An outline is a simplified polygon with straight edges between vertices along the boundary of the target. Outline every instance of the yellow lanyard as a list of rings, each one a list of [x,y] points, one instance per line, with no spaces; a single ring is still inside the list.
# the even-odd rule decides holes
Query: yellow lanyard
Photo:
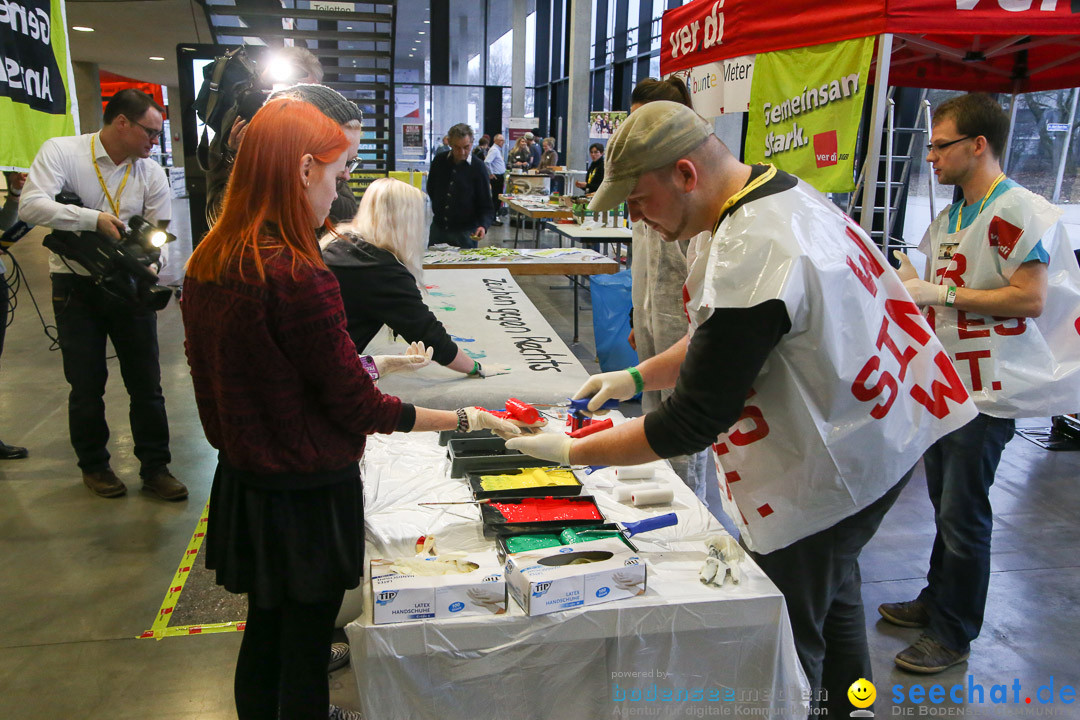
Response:
[[[129,163],[121,182],[118,188],[115,200],[114,200],[107,187],[99,167],[96,159],[95,142],[95,137],[91,135],[91,152],[92,160],[100,185],[111,208],[115,217],[120,218],[120,204],[121,197],[126,185],[131,169],[133,163]]]
[[[987,192],[984,196],[980,205],[977,215],[981,213],[989,198],[1000,182],[1006,177],[1004,173],[1000,173],[994,181]],[[954,233],[960,231],[962,223],[963,204],[961,203],[958,212],[958,217]]]
[[[720,223],[725,213],[741,199],[766,183],[776,175],[777,171],[774,165],[768,163],[767,170],[730,197],[724,204],[712,231],[714,235],[719,228]]]

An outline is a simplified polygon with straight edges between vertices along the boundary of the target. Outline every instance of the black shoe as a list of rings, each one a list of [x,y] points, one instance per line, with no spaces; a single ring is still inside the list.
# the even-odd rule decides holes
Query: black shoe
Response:
[[[96,494],[101,497],[108,498],[120,497],[126,493],[126,487],[122,481],[115,475],[111,469],[107,468],[105,470],[96,472],[83,472],[83,478],[84,484]]]
[[[911,601],[905,601],[894,603],[886,603],[879,605],[878,610],[883,619],[892,624],[903,627],[920,628],[928,626],[930,620],[928,611],[925,606],[919,599]]]
[[[343,667],[349,663],[350,657],[350,647],[347,643],[341,642],[339,643],[332,643],[330,653],[328,668],[328,672],[333,672]]]
[[[330,720],[362,720],[362,716],[359,712],[350,710],[333,705],[330,704],[328,718]]]
[[[170,473],[167,468],[161,468],[143,479],[142,489],[156,495],[162,499],[170,501],[178,501],[188,498],[188,489]]]
[[[25,447],[11,446],[0,441],[0,460],[4,460],[23,459],[28,457],[28,451]]]
[[[944,646],[930,635],[923,634],[914,644],[896,655],[894,660],[896,665],[902,669],[921,674],[932,674],[941,672],[968,659],[970,650],[961,651],[953,650]]]
[[[503,221],[497,219],[493,221],[492,226],[503,226]]]

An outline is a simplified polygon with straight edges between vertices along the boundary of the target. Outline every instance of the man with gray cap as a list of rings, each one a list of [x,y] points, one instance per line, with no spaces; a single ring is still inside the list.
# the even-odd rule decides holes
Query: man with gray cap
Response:
[[[972,403],[924,319],[869,238],[850,220],[808,185],[772,166],[743,164],[714,136],[709,124],[680,102],[656,101],[635,109],[609,142],[604,179],[589,207],[602,212],[626,201],[632,222],[644,222],[669,243],[708,232],[712,236],[690,248],[683,296],[691,334],[670,349],[632,368],[592,376],[574,397],[589,398],[593,412],[610,399],[627,400],[642,390],[675,389],[656,411],[584,438],[572,439],[554,429],[507,442],[507,447],[559,463],[628,465],[693,453],[712,446],[724,505],[750,554],[786,597],[797,651],[819,704],[837,716],[850,710],[845,691],[859,678],[871,678],[857,558],[901,490],[925,447],[975,414]]]
[[[283,97],[295,98],[312,104],[328,117],[341,125],[353,151],[358,148],[363,132],[361,125],[363,114],[358,106],[333,89],[319,84],[301,83],[277,91],[271,94],[268,99]],[[208,224],[213,225],[220,211],[232,166],[247,128],[247,119],[236,118],[235,123],[230,125],[230,131],[222,146],[220,156],[213,160],[207,172],[207,194],[206,211]],[[337,182],[338,195],[331,207],[329,218],[335,224],[352,220],[358,209],[358,203],[348,183],[349,176],[358,164],[358,158],[352,157]]]

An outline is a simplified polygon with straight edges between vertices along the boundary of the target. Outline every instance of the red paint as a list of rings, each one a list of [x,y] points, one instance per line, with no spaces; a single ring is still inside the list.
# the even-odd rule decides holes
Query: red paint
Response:
[[[594,421],[574,431],[569,434],[571,438],[582,438],[600,431],[613,428],[613,419],[606,419],[601,421]]]
[[[568,498],[547,498],[526,498],[514,503],[500,503],[492,502],[489,506],[497,510],[507,522],[539,522],[573,520],[603,520],[602,516],[594,503]]]
[[[512,418],[529,425],[539,422],[540,417],[536,408],[515,398],[510,398],[505,402],[506,409]]]

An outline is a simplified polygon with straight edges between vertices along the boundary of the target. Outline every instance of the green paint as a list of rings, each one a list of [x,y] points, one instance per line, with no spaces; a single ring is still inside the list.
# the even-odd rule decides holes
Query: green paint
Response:
[[[613,530],[591,530],[587,528],[576,527],[578,528],[565,528],[559,536],[562,543],[567,545],[601,539],[613,538],[617,538],[621,540],[626,544],[626,539],[621,532]]]
[[[559,535],[543,534],[538,534],[534,535],[520,535],[510,536],[505,539],[507,550],[510,554],[552,547],[557,547],[563,545]]]
[[[456,311],[456,307],[452,306],[440,306],[438,309],[446,311]]]

